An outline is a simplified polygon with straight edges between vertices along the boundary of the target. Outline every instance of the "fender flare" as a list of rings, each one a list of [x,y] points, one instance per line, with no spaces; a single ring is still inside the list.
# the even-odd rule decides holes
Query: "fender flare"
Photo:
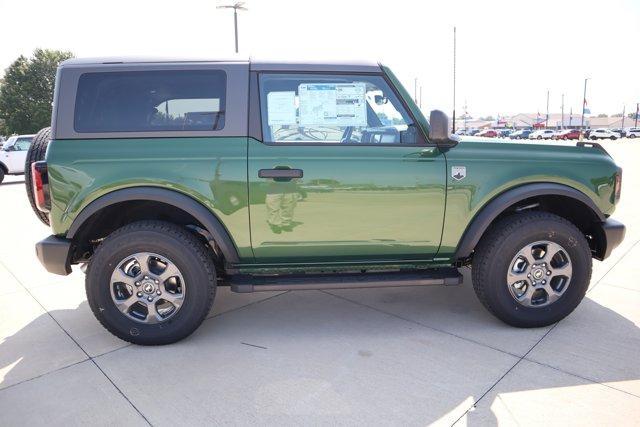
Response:
[[[146,186],[148,187],[133,187],[116,190],[100,197],[90,203],[77,215],[66,234],[67,239],[73,239],[82,226],[92,215],[109,206],[118,203],[136,200],[154,201],[164,203],[186,212],[198,220],[211,235],[227,261],[231,263],[239,263],[238,251],[225,227],[216,215],[199,202],[187,195],[173,190]]]
[[[606,217],[596,205],[592,199],[582,192],[572,187],[565,185],[553,183],[533,183],[512,188],[501,193],[485,204],[475,216],[466,229],[454,255],[454,260],[464,259],[470,256],[479,241],[492,222],[505,210],[514,204],[529,198],[537,196],[550,195],[569,197],[583,203],[597,216],[600,221],[605,221]]]

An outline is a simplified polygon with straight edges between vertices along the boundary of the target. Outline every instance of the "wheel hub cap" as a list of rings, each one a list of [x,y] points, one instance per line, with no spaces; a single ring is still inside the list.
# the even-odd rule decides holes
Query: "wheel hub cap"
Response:
[[[547,306],[555,302],[564,294],[570,283],[572,275],[572,264],[567,251],[559,244],[549,241],[537,241],[526,246],[519,251],[511,261],[506,280],[508,288],[513,298],[521,305],[534,308]]]

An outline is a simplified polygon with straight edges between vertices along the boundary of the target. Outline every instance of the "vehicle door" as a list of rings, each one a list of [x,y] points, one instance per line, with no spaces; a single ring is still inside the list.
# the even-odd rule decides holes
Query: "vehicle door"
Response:
[[[24,172],[24,167],[28,150],[32,142],[32,137],[18,137],[13,147],[12,151],[9,152],[9,162],[8,167],[10,172],[16,173],[20,173]]]
[[[445,157],[435,145],[429,144],[403,100],[383,74],[325,74],[264,72],[251,78],[259,88],[251,109],[260,111],[261,123],[258,135],[249,139],[248,164],[251,237],[255,260],[260,263],[335,262],[382,260],[429,260],[436,254],[440,243],[444,212],[446,185]]]

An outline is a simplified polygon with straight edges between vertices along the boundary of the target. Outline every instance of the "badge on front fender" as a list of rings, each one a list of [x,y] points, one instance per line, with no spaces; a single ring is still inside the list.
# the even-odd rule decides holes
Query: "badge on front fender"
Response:
[[[466,167],[464,166],[452,166],[451,171],[451,175],[453,179],[459,181],[465,178],[466,176]]]

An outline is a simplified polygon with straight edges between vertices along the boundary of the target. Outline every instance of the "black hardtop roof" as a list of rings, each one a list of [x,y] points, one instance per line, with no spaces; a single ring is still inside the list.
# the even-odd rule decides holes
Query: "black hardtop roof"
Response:
[[[372,61],[314,60],[284,61],[237,57],[233,58],[210,59],[206,58],[174,58],[152,57],[96,57],[92,58],[74,58],[66,60],[59,65],[63,68],[68,67],[78,68],[87,67],[95,68],[101,65],[110,66],[122,64],[129,65],[196,64],[218,63],[223,64],[248,64],[251,70],[258,71],[287,71],[324,72],[328,71],[341,72],[380,72],[380,64]]]

